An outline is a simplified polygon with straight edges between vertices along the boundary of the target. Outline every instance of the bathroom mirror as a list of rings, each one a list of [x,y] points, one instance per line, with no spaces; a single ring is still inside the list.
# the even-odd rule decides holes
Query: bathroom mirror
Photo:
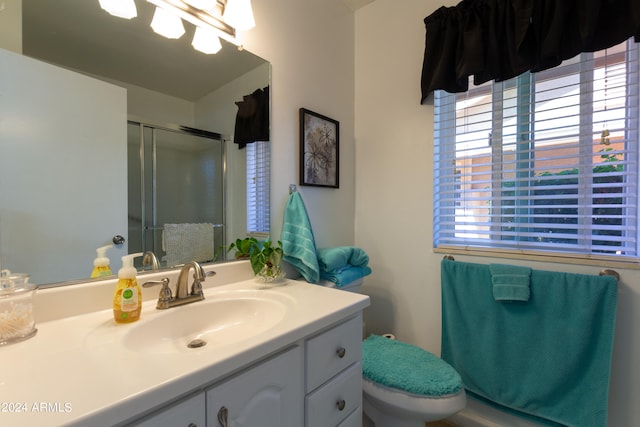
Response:
[[[194,29],[189,23],[184,24],[186,32],[179,40],[171,40],[155,34],[149,26],[155,7],[144,0],[136,0],[138,16],[130,21],[112,16],[100,8],[98,0],[22,0],[22,55],[91,76],[127,89],[127,113],[123,120],[124,138],[117,138],[127,151],[127,119],[163,125],[192,128],[229,137],[233,132],[237,108],[234,102],[270,83],[270,66],[266,60],[222,40],[223,49],[214,55],[207,55],[194,50],[191,45]],[[48,247],[45,253],[39,253],[42,243],[36,240],[23,241],[19,244],[9,244],[7,237],[19,226],[35,229],[43,236],[52,228],[50,224],[38,224],[9,210],[9,215],[0,215],[1,268],[10,268],[20,259],[19,270],[32,275],[34,283],[40,285],[85,280],[89,277],[98,244],[77,238]],[[238,219],[246,216],[246,201],[243,194],[245,184],[244,153],[228,140],[225,144],[226,167],[224,210],[229,223],[225,224],[227,240],[242,234],[247,227]],[[74,170],[74,162],[94,164],[95,168],[108,167],[112,173],[127,176],[127,162],[101,164],[100,153],[84,151],[81,156],[73,159],[39,152],[38,157],[51,159],[58,166],[44,169],[41,177],[31,168],[28,176],[16,176],[16,180],[0,182],[0,192],[10,186],[14,194],[32,195],[34,186],[55,182],[57,172]],[[53,192],[52,199],[57,198],[72,206],[82,206],[89,194],[76,195],[72,200],[67,192],[61,192],[59,197]],[[38,271],[38,260],[57,256],[59,268],[43,272]],[[11,144],[0,143],[0,154],[5,162],[12,162]],[[114,273],[120,268],[120,253],[117,249],[108,253]],[[93,182],[91,176],[77,177],[95,185],[96,190],[111,186],[111,182]],[[74,227],[74,223],[66,224],[64,215],[59,215],[57,227]],[[72,247],[83,256],[66,256],[66,248]],[[219,93],[225,95],[224,108],[213,97]],[[122,191],[121,205],[127,206],[127,191]],[[127,227],[119,234],[129,239]],[[85,212],[85,218],[93,218],[92,212]],[[105,236],[104,244],[110,243],[111,236]],[[227,242],[215,241],[216,247]],[[169,105],[163,105],[160,101],[169,100]],[[82,266],[80,274],[74,266]],[[127,224],[126,216],[120,222]]]

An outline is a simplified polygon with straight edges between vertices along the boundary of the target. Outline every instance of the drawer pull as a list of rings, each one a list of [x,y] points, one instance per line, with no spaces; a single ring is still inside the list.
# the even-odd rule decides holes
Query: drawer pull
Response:
[[[193,423],[191,423],[187,426],[190,427],[198,427],[197,424]]]
[[[224,406],[222,406],[219,411],[217,415],[217,417],[221,427],[227,427],[228,425],[228,420],[227,422],[228,414],[228,409]]]
[[[343,358],[344,357],[346,353],[346,349],[343,347],[339,347],[336,352],[339,358]]]
[[[339,399],[336,404],[339,411],[343,411],[346,405],[346,403],[344,399]]]

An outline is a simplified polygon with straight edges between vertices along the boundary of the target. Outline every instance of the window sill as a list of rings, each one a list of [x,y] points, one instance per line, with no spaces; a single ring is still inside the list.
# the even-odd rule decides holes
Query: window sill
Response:
[[[433,252],[450,255],[461,255],[509,259],[572,264],[590,266],[597,266],[607,268],[640,269],[640,258],[635,258],[622,259],[614,256],[598,256],[583,254],[556,253],[552,252],[536,252],[513,249],[509,250],[489,248],[485,248],[465,246],[442,246],[437,248],[433,248]]]

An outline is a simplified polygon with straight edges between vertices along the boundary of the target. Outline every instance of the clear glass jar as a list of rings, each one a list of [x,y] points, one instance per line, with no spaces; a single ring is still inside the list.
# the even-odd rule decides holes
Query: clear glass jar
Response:
[[[36,290],[34,285],[28,283],[29,275],[18,273],[12,273],[7,270],[2,270],[0,277],[0,346],[24,340],[34,336],[37,332],[33,307],[33,297]]]

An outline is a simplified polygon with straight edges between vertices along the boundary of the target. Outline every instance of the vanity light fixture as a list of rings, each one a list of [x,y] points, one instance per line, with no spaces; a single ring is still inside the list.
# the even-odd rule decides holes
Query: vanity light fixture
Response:
[[[160,7],[156,7],[151,24],[152,29],[157,33],[167,38],[176,39],[180,38],[185,32],[184,26],[181,19],[179,17]]]
[[[224,21],[223,16],[224,11],[232,0],[214,0],[214,6],[205,10],[193,6],[189,3],[197,2],[200,6],[207,6],[207,3],[203,4],[201,0],[147,0],[147,1],[168,11],[179,17],[185,21],[189,22],[197,27],[208,28],[214,31],[220,37],[236,45],[239,43],[236,37],[236,28]],[[251,12],[252,17],[254,12]]]
[[[134,0],[99,0],[100,7],[105,10],[112,15],[115,16],[126,19],[131,19],[137,16],[137,9]]]
[[[208,10],[212,10],[216,7],[217,0],[184,0],[185,2],[194,7],[198,9],[206,11]]]
[[[187,21],[195,26],[196,30],[192,44],[194,48],[208,54],[215,53],[221,49],[220,37],[236,45],[240,43],[237,38],[236,30],[245,31],[254,27],[255,22],[250,0],[146,0],[156,6],[156,11],[151,25],[155,32],[169,38],[180,38],[184,33],[184,27],[181,21]],[[116,16],[121,16],[114,13],[103,4],[110,1],[116,3],[131,2],[135,8],[134,0],[100,0],[101,7]],[[166,21],[174,21],[173,25],[164,23]],[[171,29],[164,29],[168,24]],[[165,15],[172,15],[171,19]]]

